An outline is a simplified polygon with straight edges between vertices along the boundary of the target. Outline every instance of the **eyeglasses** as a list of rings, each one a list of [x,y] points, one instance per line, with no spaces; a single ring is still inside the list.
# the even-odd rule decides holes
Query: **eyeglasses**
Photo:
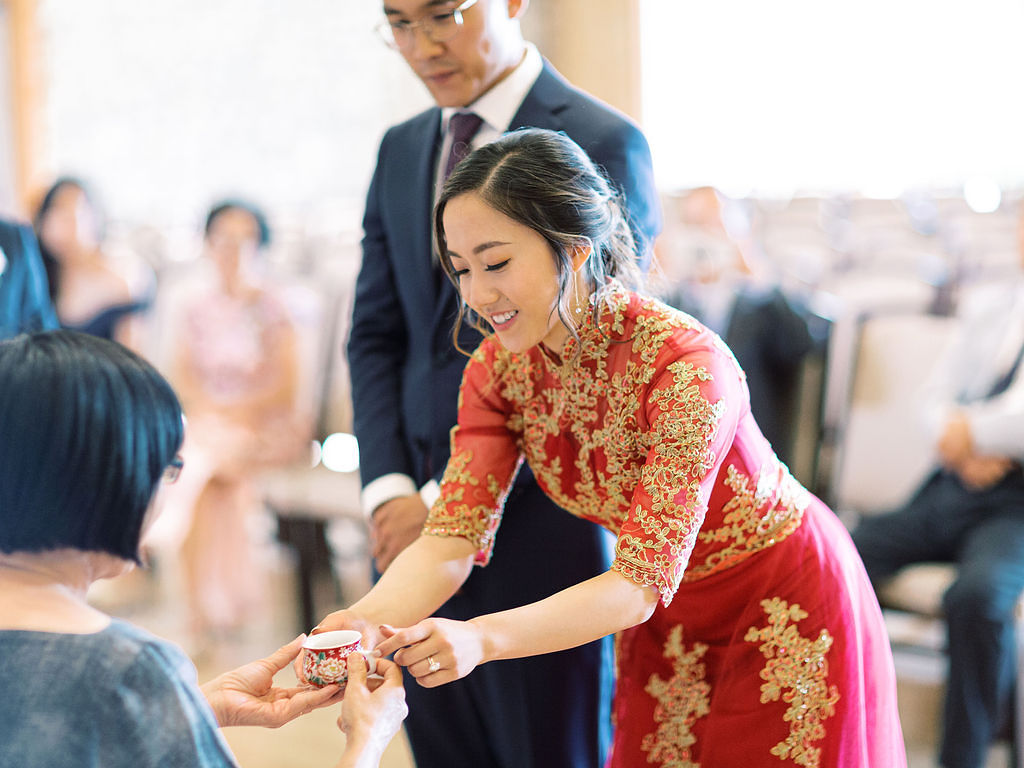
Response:
[[[184,460],[180,455],[176,455],[165,469],[162,478],[163,482],[170,484],[175,482],[179,477],[184,466]]]
[[[419,21],[412,22],[404,20],[386,20],[376,25],[375,29],[385,44],[394,49],[407,49],[414,43],[416,29],[420,29],[428,40],[434,43],[447,42],[454,38],[463,24],[463,12],[475,5],[479,0],[466,0],[450,11],[428,15]]]

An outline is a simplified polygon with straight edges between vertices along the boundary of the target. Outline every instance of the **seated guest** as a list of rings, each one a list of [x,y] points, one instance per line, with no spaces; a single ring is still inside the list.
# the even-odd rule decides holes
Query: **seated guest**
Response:
[[[57,323],[48,294],[47,281],[34,235],[30,226],[0,219],[0,340],[24,332],[54,328]]]
[[[1015,608],[1024,587],[1024,373],[1024,281],[1018,280],[973,293],[960,309],[960,332],[921,397],[934,430],[938,466],[902,510],[864,519],[852,535],[873,581],[879,584],[905,566],[927,560],[957,564],[957,579],[944,595],[943,606],[947,623],[949,666],[940,761],[945,768],[979,768],[985,763],[988,747],[1010,715],[1015,677]],[[1021,252],[1024,256],[1024,218],[1021,220]]]
[[[69,177],[63,177],[54,183],[44,195],[35,215],[34,224],[48,278],[50,295],[62,326],[118,341],[136,350],[141,343],[138,319],[149,305],[149,298],[137,295],[124,275],[112,265],[102,250],[102,224],[99,210],[83,181]]]
[[[301,375],[298,333],[282,292],[266,275],[264,257],[271,233],[261,210],[242,200],[228,200],[214,205],[207,214],[202,253],[211,280],[189,296],[178,315],[170,377],[181,398],[190,426],[185,455],[194,471],[185,488],[176,489],[180,506],[189,506],[188,530],[181,551],[195,653],[237,634],[252,613],[263,610],[267,591],[261,583],[263,574],[249,531],[251,518],[263,508],[257,480],[262,471],[308,455],[313,422],[297,395]]]
[[[264,659],[245,665],[199,688],[194,667],[178,648],[124,621],[106,616],[86,602],[87,589],[96,580],[119,575],[138,564],[140,539],[154,518],[152,499],[162,480],[171,481],[182,466],[176,458],[183,438],[182,413],[173,391],[155,370],[133,353],[114,343],[72,331],[62,330],[19,336],[0,345],[0,575],[0,765],[27,768],[38,766],[232,766],[236,764],[217,727],[227,725],[280,726],[300,715],[338,701],[343,694],[338,688],[274,687],[273,676],[295,659],[301,648],[301,636]],[[356,662],[350,687],[351,702],[338,723],[348,734],[349,751],[338,766],[374,765],[405,714],[400,672],[393,664],[378,661],[385,682],[373,693],[366,686],[364,666]]]

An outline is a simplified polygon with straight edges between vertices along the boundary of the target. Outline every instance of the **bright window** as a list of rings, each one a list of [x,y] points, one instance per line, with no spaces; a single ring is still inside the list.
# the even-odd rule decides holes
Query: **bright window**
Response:
[[[652,145],[661,185],[670,188],[711,184],[731,193],[784,194],[799,191],[859,190],[868,194],[894,195],[909,187],[956,187],[978,178],[1010,188],[1024,185],[1024,15],[1022,0],[845,0],[713,0],[641,0],[644,125]]]

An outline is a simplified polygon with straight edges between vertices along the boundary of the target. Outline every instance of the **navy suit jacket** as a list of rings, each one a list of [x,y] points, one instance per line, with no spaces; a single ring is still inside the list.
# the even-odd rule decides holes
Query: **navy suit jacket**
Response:
[[[354,426],[360,449],[361,477],[364,485],[390,472],[411,476],[418,486],[441,475],[450,453],[449,434],[457,419],[457,393],[467,358],[454,348],[451,332],[458,307],[457,293],[447,280],[436,281],[432,261],[432,204],[437,156],[441,142],[439,109],[434,107],[389,130],[383,138],[368,196],[364,220],[363,261],[358,281],[348,350],[354,402]],[[532,127],[562,131],[575,140],[624,192],[632,226],[647,248],[661,228],[660,202],[655,191],[649,146],[639,128],[624,116],[570,85],[547,63],[513,119],[509,129]],[[471,352],[482,339],[476,331],[466,327],[460,337],[460,347]]]
[[[0,324],[0,340],[24,332],[56,328],[58,324],[48,292],[46,277],[33,231],[28,225],[0,220]]]

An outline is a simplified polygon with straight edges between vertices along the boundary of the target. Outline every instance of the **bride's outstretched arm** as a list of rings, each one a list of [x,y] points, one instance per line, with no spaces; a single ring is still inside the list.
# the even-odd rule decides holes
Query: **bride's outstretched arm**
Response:
[[[640,585],[614,571],[608,571],[557,593],[546,599],[509,610],[478,617],[466,622],[432,618],[403,629],[383,628],[388,638],[376,647],[384,655],[396,652],[394,660],[409,670],[423,686],[432,687],[463,677],[480,664],[489,661],[544,654],[575,647],[646,621],[657,606],[660,594],[653,588]]]
[[[349,608],[329,614],[317,627],[317,631],[344,629],[359,629],[370,644],[380,640],[379,626],[385,623],[398,626],[413,624],[430,615],[453,595],[470,574],[475,554],[475,547],[463,537],[422,535],[396,558],[378,582],[368,593]]]

